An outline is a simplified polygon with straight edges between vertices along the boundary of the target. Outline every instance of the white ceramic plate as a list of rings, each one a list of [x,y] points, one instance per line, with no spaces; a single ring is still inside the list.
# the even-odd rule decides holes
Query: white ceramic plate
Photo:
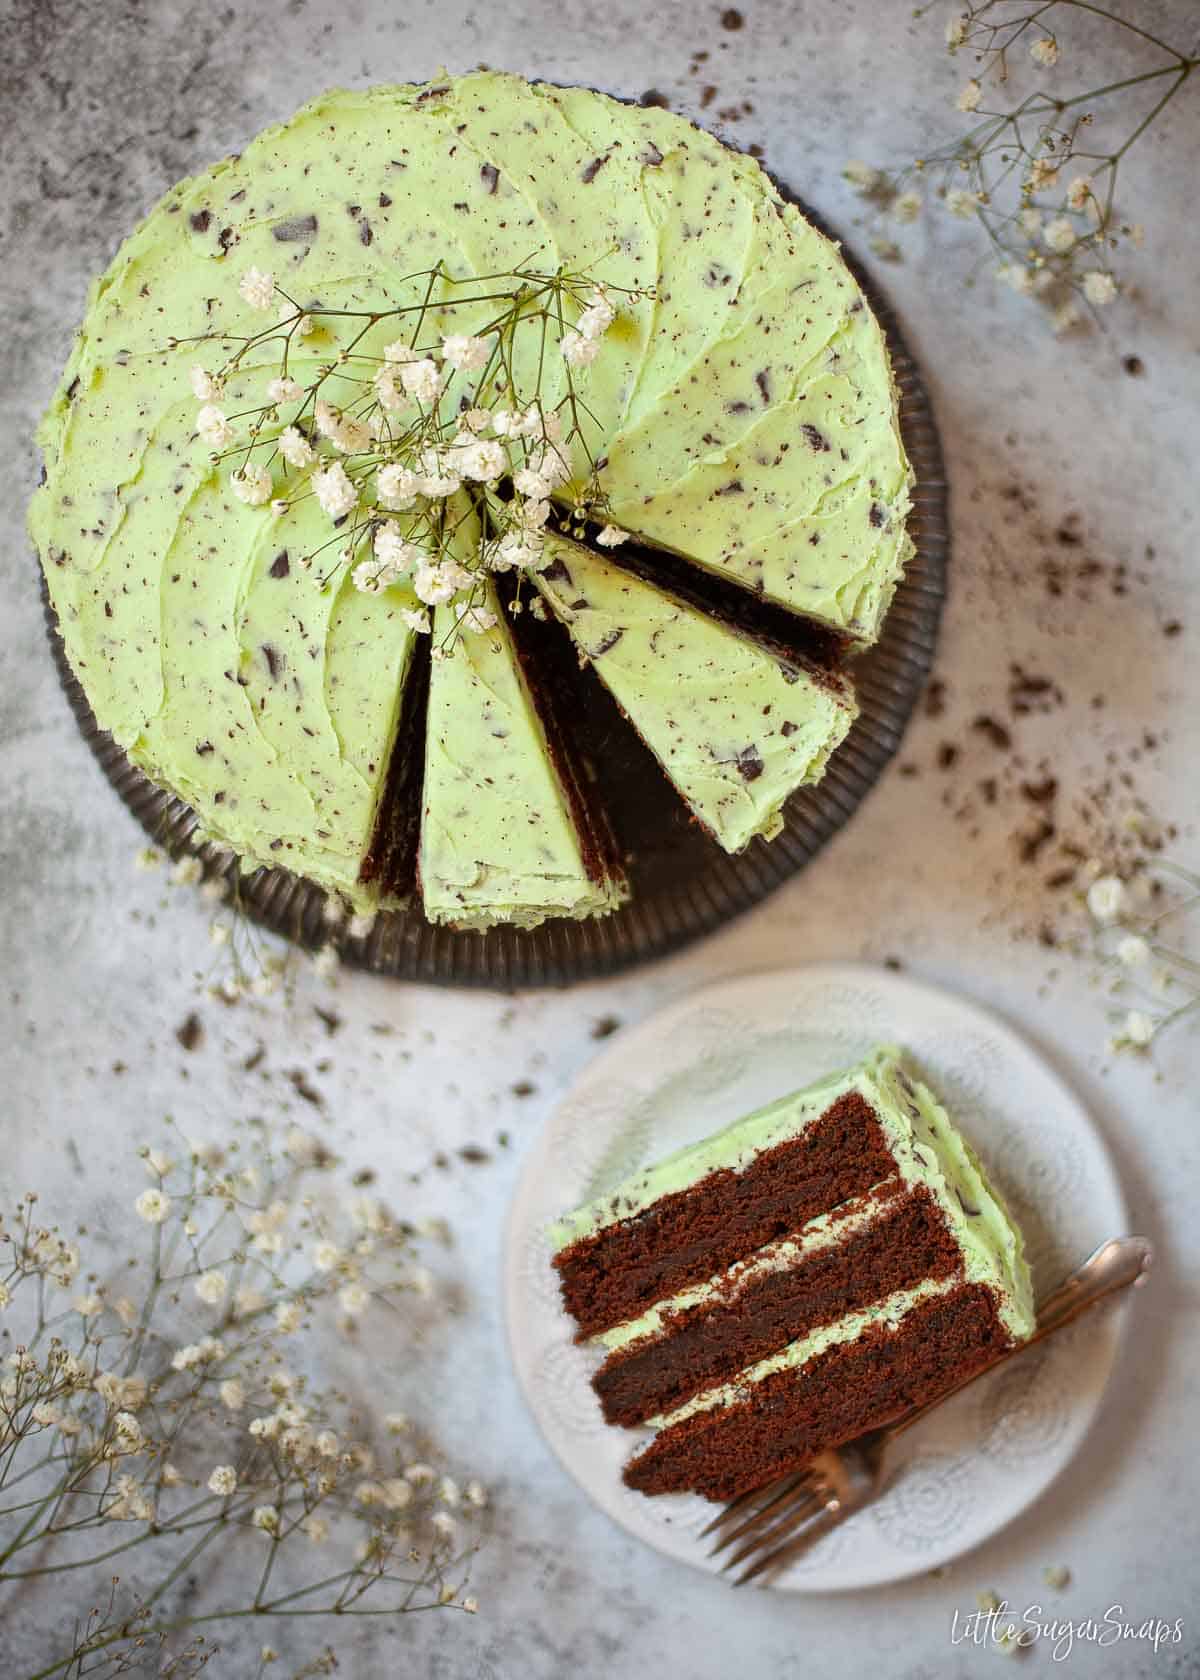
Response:
[[[767,1101],[859,1059],[881,1042],[902,1044],[979,1151],[1025,1232],[1036,1289],[1043,1293],[1102,1241],[1127,1229],[1126,1205],[1105,1148],[1083,1107],[1052,1069],[1006,1025],[972,1003],[891,972],[850,965],[824,965],[719,981],[615,1038],[582,1074],[531,1152],[518,1187],[508,1229],[505,1290],[511,1348],[519,1380],[546,1441],[592,1499],[625,1529],[667,1555],[715,1574],[699,1533],[715,1509],[693,1496],[644,1497],[624,1487],[620,1470],[642,1435],[605,1426],[588,1381],[598,1356],[574,1344],[542,1232],[553,1217],[604,1192],[630,1172],[732,1121]],[[1023,1511],[1068,1464],[1097,1411],[1116,1357],[1125,1307],[1101,1308],[1035,1351],[985,1378],[902,1439],[903,1472],[883,1498],[832,1533],[778,1578],[776,1589],[809,1592],[876,1586],[931,1569],[981,1543]]]

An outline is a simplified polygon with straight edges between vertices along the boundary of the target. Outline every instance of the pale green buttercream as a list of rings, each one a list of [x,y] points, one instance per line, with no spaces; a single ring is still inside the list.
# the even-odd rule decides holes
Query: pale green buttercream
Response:
[[[555,1251],[608,1225],[638,1213],[665,1195],[684,1190],[719,1168],[741,1169],[763,1150],[801,1133],[841,1096],[860,1087],[861,1069],[835,1074],[799,1092],[793,1093],[629,1176],[605,1194],[559,1219],[549,1228],[548,1237]]]
[[[642,1210],[666,1195],[688,1188],[718,1169],[742,1170],[759,1152],[801,1134],[844,1094],[857,1091],[873,1110],[883,1130],[898,1173],[909,1184],[925,1186],[933,1194],[961,1251],[965,1278],[992,1287],[1002,1321],[1016,1341],[1029,1336],[1035,1324],[1032,1288],[1021,1236],[998,1193],[988,1183],[977,1158],[928,1089],[909,1076],[896,1049],[882,1048],[860,1065],[790,1095],[625,1180],[603,1196],[559,1220],[547,1233],[555,1251]],[[771,1250],[762,1250],[751,1260],[771,1265]],[[617,1332],[625,1341],[634,1338],[624,1325]],[[698,1286],[701,1294],[712,1289],[716,1280]]]
[[[1024,1253],[1024,1240],[998,1191],[990,1183],[975,1152],[954,1126],[945,1109],[926,1086],[909,1075],[893,1051],[878,1054],[870,1071],[876,1109],[902,1174],[911,1183],[925,1185],[933,1192],[962,1252],[966,1279],[994,1286],[1001,1318],[1016,1341],[1030,1336],[1036,1324],[1031,1277]]]
[[[489,588],[486,608],[496,613],[496,628],[483,633],[459,633],[448,656],[433,663],[429,696],[419,874],[427,918],[465,928],[485,928],[501,921],[528,928],[553,915],[583,917],[611,912],[624,899],[624,883],[607,875],[596,881],[588,871],[565,794],[494,593]],[[454,623],[449,608],[439,608],[433,626],[435,646],[448,640]]]
[[[783,663],[760,645],[578,544],[556,538],[547,544],[553,564],[533,579],[696,816],[727,851],[741,851],[756,834],[771,838],[782,829],[782,805],[795,788],[817,780],[857,714],[851,689],[842,678],[816,676],[801,667]]]
[[[597,362],[580,377],[591,417],[584,422],[617,520],[863,642],[873,640],[907,550],[908,473],[897,429],[895,396],[880,329],[834,247],[782,202],[758,166],[670,113],[484,71],[427,85],[326,93],[228,159],[168,192],[92,288],[83,327],[39,435],[47,471],[29,515],[68,655],[102,724],[142,769],[193,804],[205,829],[251,863],[283,863],[365,905],[357,877],[384,777],[411,647],[397,610],[410,599],[398,588],[374,599],[275,563],[328,541],[329,527],[310,497],[280,516],[237,502],[197,436],[188,365],[222,360],[213,348],[168,340],[256,331],[262,320],[238,297],[237,276],[252,265],[269,271],[303,303],[358,310],[417,301],[425,271],[441,261],[456,281],[529,263],[548,271],[560,264],[654,294],[625,304]],[[303,383],[335,346],[323,331],[299,345],[290,370]],[[260,400],[267,362],[230,382],[224,407]],[[563,394],[563,364],[551,357],[541,392],[548,406]],[[468,310],[433,316],[433,330],[481,324]],[[376,356],[395,327],[384,321],[359,347]],[[528,347],[517,354],[518,384],[530,375]]]

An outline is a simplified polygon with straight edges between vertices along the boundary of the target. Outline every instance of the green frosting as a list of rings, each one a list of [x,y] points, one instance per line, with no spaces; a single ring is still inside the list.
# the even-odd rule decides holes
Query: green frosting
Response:
[[[687,1189],[717,1169],[740,1170],[763,1150],[803,1132],[841,1096],[858,1088],[863,1070],[856,1068],[830,1077],[780,1099],[729,1126],[633,1174],[597,1198],[551,1224],[547,1234],[555,1252],[603,1227],[635,1215],[662,1197]]]
[[[962,1253],[964,1276],[992,1288],[1002,1320],[1015,1341],[1029,1337],[1035,1325],[1031,1282],[1021,1236],[998,1193],[988,1184],[978,1159],[930,1092],[904,1070],[898,1050],[884,1047],[860,1065],[779,1100],[715,1134],[638,1173],[552,1226],[547,1236],[556,1251],[606,1226],[633,1216],[666,1195],[685,1190],[718,1169],[742,1170],[761,1151],[802,1133],[842,1096],[857,1091],[872,1108],[885,1134],[898,1173],[908,1184],[925,1186],[933,1194]],[[762,1250],[755,1260],[770,1265],[775,1256]]]
[[[1031,1277],[1025,1257],[1023,1237],[998,1191],[991,1185],[974,1150],[955,1128],[945,1109],[926,1086],[909,1075],[895,1051],[879,1051],[871,1064],[864,1092],[875,1107],[903,1176],[909,1183],[925,1185],[934,1194],[963,1254],[965,1276],[969,1281],[985,1283],[994,1288],[1001,1317],[1014,1340],[1023,1340],[1033,1333],[1036,1322]]]
[[[432,921],[481,930],[500,922],[531,928],[552,915],[582,917],[611,912],[624,898],[624,885],[594,863],[590,872],[558,773],[494,594],[489,590],[487,606],[498,618],[491,632],[458,634],[449,656],[433,663],[429,696],[419,871],[426,916]],[[448,637],[453,625],[447,608],[440,608],[433,624],[435,648]]]
[[[66,649],[99,720],[140,767],[193,804],[205,829],[251,864],[284,863],[362,905],[371,898],[356,882],[383,783],[411,650],[400,588],[373,599],[290,563],[329,539],[328,525],[310,497],[280,516],[238,503],[197,435],[188,366],[222,359],[190,338],[255,331],[261,320],[238,295],[237,277],[251,265],[270,272],[303,303],[350,309],[415,302],[424,280],[410,278],[442,261],[455,279],[560,264],[648,294],[624,305],[596,363],[583,373],[589,439],[617,520],[865,643],[874,638],[907,551],[908,471],[897,431],[895,395],[880,329],[834,247],[782,201],[758,166],[667,111],[626,106],[599,95],[484,71],[427,85],[330,92],[163,198],[92,287],[82,329],[38,436],[47,469],[29,516]],[[321,331],[298,343],[291,370],[303,383],[334,345]],[[229,383],[223,405],[232,414],[276,370],[265,362]],[[564,365],[551,357],[541,391],[547,405],[563,394]],[[469,330],[480,322],[465,311],[435,315],[430,330]],[[358,348],[377,356],[395,327],[384,321]],[[518,386],[531,376],[526,345],[513,368]]]
[[[816,781],[857,714],[851,690],[843,679],[815,676],[800,667],[783,664],[763,647],[578,544],[557,539],[547,545],[554,561],[534,581],[696,816],[727,851],[741,851],[756,834],[770,839],[783,828],[782,805],[795,788]]]

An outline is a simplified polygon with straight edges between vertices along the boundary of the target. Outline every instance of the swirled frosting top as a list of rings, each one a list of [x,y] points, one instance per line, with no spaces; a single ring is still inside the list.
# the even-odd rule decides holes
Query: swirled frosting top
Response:
[[[251,264],[271,273],[304,304],[362,310],[403,303],[435,263],[456,280],[561,264],[642,294],[627,303],[586,375],[584,434],[616,521],[860,642],[873,641],[905,557],[909,475],[897,427],[897,403],[880,329],[835,247],[783,201],[759,166],[673,114],[488,71],[426,84],[326,93],[228,159],[168,192],[92,287],[84,323],[39,435],[47,470],[30,517],[67,653],[99,720],[142,768],[192,803],[208,831],[248,860],[284,864],[359,901],[358,868],[375,819],[412,647],[403,585],[373,596],[294,562],[329,540],[328,525],[309,496],[278,512],[239,503],[199,436],[188,374],[198,337],[256,331],[235,280]],[[229,380],[226,408],[270,375],[264,361]],[[298,379],[331,350],[318,332],[293,354]],[[546,369],[545,402],[559,398],[560,364]]]

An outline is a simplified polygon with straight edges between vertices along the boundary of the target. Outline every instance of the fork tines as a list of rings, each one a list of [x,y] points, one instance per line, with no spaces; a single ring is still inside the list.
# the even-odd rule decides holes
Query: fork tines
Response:
[[[712,1535],[717,1537],[709,1556],[716,1556],[735,1544],[736,1548],[722,1563],[723,1572],[734,1571],[751,1556],[759,1560],[736,1580],[739,1585],[767,1569],[778,1550],[795,1543],[803,1526],[812,1522],[838,1503],[833,1485],[815,1464],[765,1487],[755,1489],[731,1502],[704,1530],[701,1537]]]

